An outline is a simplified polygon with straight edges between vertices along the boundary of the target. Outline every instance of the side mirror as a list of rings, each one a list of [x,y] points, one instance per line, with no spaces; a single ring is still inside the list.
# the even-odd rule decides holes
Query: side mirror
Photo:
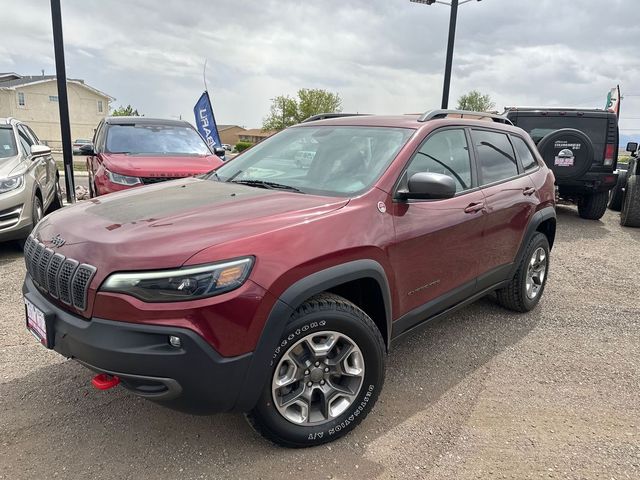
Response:
[[[628,142],[626,146],[626,151],[629,152],[633,153],[637,151],[638,147],[638,143],[636,142]]]
[[[89,143],[90,144],[85,144],[81,146],[78,150],[80,155],[91,156],[95,154],[93,148],[93,144]]]
[[[30,148],[30,153],[32,157],[36,157],[43,156],[51,154],[51,149],[49,146],[43,145],[32,145]]]
[[[225,160],[226,151],[224,148],[220,147],[214,147],[214,151],[215,155],[219,157],[223,160]]]
[[[406,190],[399,192],[401,197],[405,199],[444,199],[454,197],[456,192],[456,185],[454,180],[450,177],[443,174],[427,172],[419,172],[412,175],[408,180]]]

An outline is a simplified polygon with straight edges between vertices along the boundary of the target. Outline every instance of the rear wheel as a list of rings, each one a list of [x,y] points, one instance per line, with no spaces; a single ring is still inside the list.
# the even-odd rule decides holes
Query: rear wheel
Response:
[[[611,190],[608,208],[614,211],[621,211],[623,202],[624,194],[625,183],[626,183],[627,172],[620,169],[617,182],[615,187]]]
[[[537,304],[544,291],[548,274],[550,249],[547,237],[541,233],[536,233],[527,246],[515,274],[508,285],[502,289],[496,291],[498,302],[506,308],[520,312],[526,312],[532,310]]]
[[[578,202],[578,212],[580,217],[587,219],[597,220],[601,218],[606,211],[609,196],[607,191],[603,192],[598,192],[581,197]]]
[[[291,447],[309,447],[332,441],[351,431],[372,409],[384,382],[385,350],[383,339],[376,325],[362,310],[344,298],[331,294],[321,294],[310,299],[297,309],[273,357],[269,379],[256,406],[247,416],[249,422],[261,435],[279,445]]]
[[[631,175],[627,181],[623,204],[621,214],[620,222],[622,226],[633,227],[640,227],[640,186],[638,182],[639,175]]]

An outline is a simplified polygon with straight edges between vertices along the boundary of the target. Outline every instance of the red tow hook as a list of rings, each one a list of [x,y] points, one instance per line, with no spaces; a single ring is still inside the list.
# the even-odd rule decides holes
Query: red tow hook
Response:
[[[113,376],[108,374],[104,374],[99,374],[94,377],[91,382],[94,387],[99,390],[107,390],[116,386],[121,382],[118,376]]]

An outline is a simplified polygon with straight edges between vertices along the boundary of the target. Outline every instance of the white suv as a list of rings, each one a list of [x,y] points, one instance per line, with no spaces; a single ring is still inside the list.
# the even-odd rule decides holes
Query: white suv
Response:
[[[62,207],[62,194],[59,182],[59,175],[49,147],[42,144],[32,129],[25,124],[13,118],[0,118],[0,242],[13,240],[24,241],[38,221],[44,216],[45,212]]]

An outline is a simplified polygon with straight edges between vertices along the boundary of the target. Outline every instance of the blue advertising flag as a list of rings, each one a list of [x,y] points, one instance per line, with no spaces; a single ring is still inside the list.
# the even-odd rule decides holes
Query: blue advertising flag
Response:
[[[194,112],[198,131],[212,150],[216,147],[220,147],[221,144],[217,127],[209,96],[207,91],[205,91],[198,100],[194,108]]]

